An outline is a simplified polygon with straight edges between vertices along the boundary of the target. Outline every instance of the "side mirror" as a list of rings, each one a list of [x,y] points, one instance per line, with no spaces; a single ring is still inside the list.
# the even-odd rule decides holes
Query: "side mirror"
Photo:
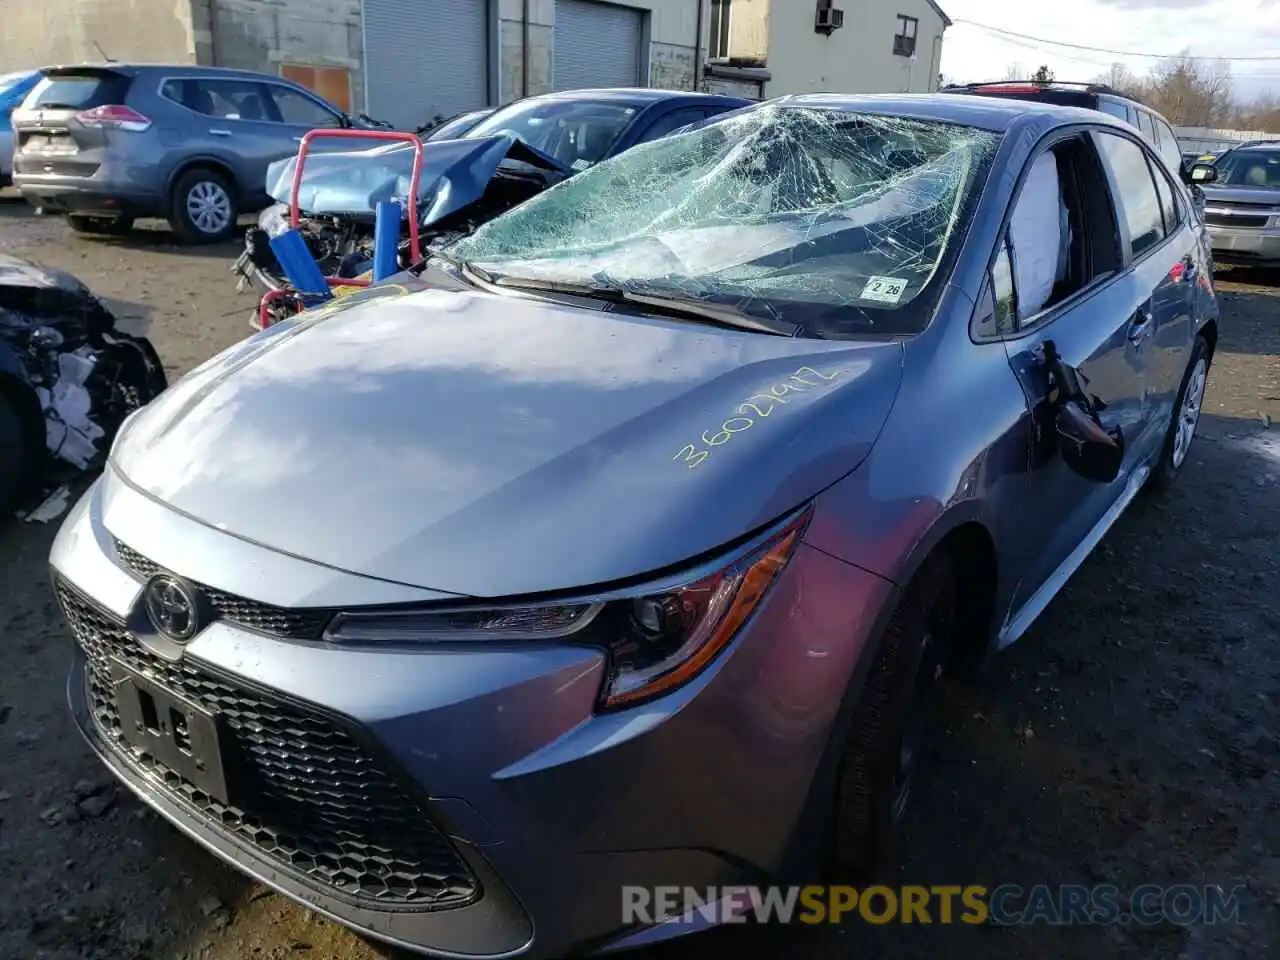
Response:
[[[1196,163],[1191,168],[1190,175],[1192,182],[1199,183],[1212,183],[1217,180],[1218,174],[1216,167],[1214,165],[1206,163]]]
[[[1088,412],[1078,399],[1069,399],[1061,403],[1055,421],[1055,426],[1059,441],[1059,448],[1068,467],[1086,480],[1106,484],[1113,482],[1118,476],[1124,459],[1125,445],[1123,436],[1118,428],[1108,431]]]

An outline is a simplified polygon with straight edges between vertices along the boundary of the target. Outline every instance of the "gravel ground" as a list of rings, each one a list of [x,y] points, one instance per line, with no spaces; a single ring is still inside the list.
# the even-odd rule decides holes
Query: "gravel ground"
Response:
[[[647,960],[674,960],[720,947],[744,958],[934,957],[940,948],[1001,960],[1033,956],[1247,958],[1280,955],[1280,656],[1280,428],[1280,276],[1231,271],[1219,279],[1224,298],[1223,338],[1213,368],[1201,434],[1185,474],[1169,496],[1141,498],[1022,642],[949,702],[949,731],[910,819],[903,884],[1113,883],[1125,891],[1144,883],[1243,886],[1242,923],[1212,926],[938,927],[918,926],[731,929],[651,952]],[[0,878],[0,957],[179,960],[300,957],[365,959],[390,956],[222,866],[115,787],[73,731],[62,697],[70,644],[48,590],[46,562],[56,526],[4,523],[0,530]],[[57,220],[32,219],[17,200],[0,200],[0,249],[72,271],[108,300],[128,330],[150,335],[173,376],[246,335],[252,296],[235,294],[228,269],[236,248],[176,249],[163,227],[104,242],[76,238]]]

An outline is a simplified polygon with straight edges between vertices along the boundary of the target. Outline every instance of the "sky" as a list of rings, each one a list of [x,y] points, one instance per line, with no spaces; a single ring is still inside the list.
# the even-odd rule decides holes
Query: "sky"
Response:
[[[1271,59],[1230,63],[1234,93],[1246,101],[1267,90],[1280,95],[1280,0],[939,0],[940,5],[956,24],[945,32],[941,69],[948,83],[1003,79],[1010,64],[1019,64],[1027,77],[1041,64],[1047,64],[1059,80],[1089,81],[1106,72],[1112,63],[1122,63],[1135,73],[1142,74],[1159,61],[1154,57],[1124,56],[999,36],[962,21],[968,21],[1033,37],[1096,48],[1174,56],[1184,52],[1203,57],[1266,57]]]

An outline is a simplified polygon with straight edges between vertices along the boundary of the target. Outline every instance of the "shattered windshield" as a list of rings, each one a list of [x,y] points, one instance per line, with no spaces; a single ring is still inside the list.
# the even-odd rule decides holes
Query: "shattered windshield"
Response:
[[[830,109],[772,104],[693,130],[637,146],[559,185],[489,223],[448,249],[449,254],[497,278],[604,288],[720,304],[799,325],[803,335],[829,338],[911,334],[926,326],[931,308],[921,295],[963,231],[999,140],[998,134],[959,125]]]
[[[501,135],[514,137],[558,160],[571,170],[582,171],[603,159],[619,136],[631,122],[637,111],[634,107],[610,101],[554,100],[523,101],[500,110],[481,122],[464,135],[465,140]]]

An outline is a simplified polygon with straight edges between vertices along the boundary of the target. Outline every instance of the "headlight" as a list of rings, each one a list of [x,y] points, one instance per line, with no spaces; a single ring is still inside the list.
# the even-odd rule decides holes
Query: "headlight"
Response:
[[[609,655],[608,673],[600,698],[601,709],[631,706],[669,692],[693,679],[726,647],[760,603],[792,555],[809,516],[807,510],[754,541],[712,571],[672,580],[643,592],[621,591],[585,601],[498,607],[457,607],[448,609],[338,614],[325,634],[330,642],[349,644],[420,644],[548,641],[569,642],[600,647]]]

